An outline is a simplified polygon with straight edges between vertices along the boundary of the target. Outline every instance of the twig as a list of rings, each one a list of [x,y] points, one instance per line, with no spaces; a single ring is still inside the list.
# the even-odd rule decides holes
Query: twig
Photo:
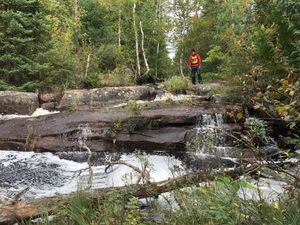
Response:
[[[16,201],[24,194],[29,190],[29,187],[27,187],[14,194],[11,198],[12,201]]]
[[[133,165],[127,162],[120,160],[118,161],[108,163],[110,164],[105,168],[105,172],[107,172],[108,168],[109,168],[113,165],[119,165],[119,164],[128,166],[129,167],[140,174],[141,174],[141,178],[140,178],[137,180],[140,181],[140,179],[143,178],[145,179],[146,183],[150,183],[150,175],[148,171],[147,173],[146,167],[145,165],[143,169],[140,169],[140,168]]]
[[[90,149],[90,148],[85,145],[83,145],[82,148],[86,149],[88,153],[88,157],[87,161],[89,170],[89,174],[88,185],[86,189],[90,189],[92,188],[93,176],[93,172],[91,159],[92,153]]]

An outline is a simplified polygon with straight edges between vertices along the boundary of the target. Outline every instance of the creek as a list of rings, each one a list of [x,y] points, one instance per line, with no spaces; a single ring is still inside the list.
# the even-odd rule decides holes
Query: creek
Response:
[[[137,101],[143,108],[142,114],[132,115],[125,110],[126,104],[115,100],[115,112],[105,112],[101,104],[101,110],[86,110],[85,97],[82,106],[84,111],[68,112],[61,112],[55,111],[54,114],[38,109],[36,114],[31,116],[13,115],[1,115],[0,120],[0,150],[0,196],[11,198],[22,190],[27,189],[18,199],[22,200],[67,194],[86,187],[90,176],[90,168],[93,172],[92,188],[120,186],[131,183],[136,183],[138,174],[126,165],[114,165],[106,169],[110,163],[121,160],[131,165],[141,168],[145,162],[149,163],[149,170],[151,181],[160,181],[190,172],[201,171],[208,173],[212,170],[236,167],[243,152],[248,150],[243,147],[237,147],[236,142],[240,137],[242,130],[240,125],[228,119],[228,114],[237,106],[215,104],[209,101],[207,97],[192,95],[172,95],[163,93],[161,96],[157,95],[155,99],[145,101],[141,100]],[[261,184],[267,195],[271,193],[281,194],[285,184],[270,177],[262,181],[253,179],[250,181],[256,185]],[[272,153],[278,151],[277,143],[271,138],[267,138],[263,151]],[[248,190],[242,195],[246,198],[256,198],[257,194]],[[89,155],[85,147],[91,148],[92,153],[88,163]],[[71,102],[68,98],[73,96],[69,92],[64,101]],[[135,149],[139,149],[139,153],[135,153]],[[274,191],[269,185],[276,187]],[[243,112],[246,116],[249,112]]]

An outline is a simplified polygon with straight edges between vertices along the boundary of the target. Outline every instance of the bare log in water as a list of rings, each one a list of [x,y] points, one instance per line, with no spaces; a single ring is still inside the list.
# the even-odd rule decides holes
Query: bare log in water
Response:
[[[239,168],[235,168],[237,169],[231,170],[214,172],[205,174],[205,172],[191,173],[175,178],[163,181],[144,184],[138,184],[130,185],[122,187],[115,187],[105,188],[93,190],[95,198],[101,198],[105,199],[110,192],[126,189],[131,190],[130,195],[135,197],[142,198],[157,196],[163,193],[168,192],[189,186],[201,182],[211,181],[215,179],[216,176],[221,175],[229,176],[235,179],[242,175],[244,171]],[[44,213],[44,209],[47,208],[50,213],[58,207],[59,203],[66,202],[76,195],[76,193],[71,193],[71,194],[45,198],[25,201],[13,201],[7,202],[0,204],[0,224],[9,224],[19,220],[40,216]]]

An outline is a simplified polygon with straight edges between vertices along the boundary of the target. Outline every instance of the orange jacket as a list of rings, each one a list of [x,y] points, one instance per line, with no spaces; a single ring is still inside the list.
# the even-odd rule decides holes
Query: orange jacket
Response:
[[[188,63],[189,67],[197,67],[202,66],[202,60],[199,54],[197,52],[194,56],[191,54],[188,59]]]

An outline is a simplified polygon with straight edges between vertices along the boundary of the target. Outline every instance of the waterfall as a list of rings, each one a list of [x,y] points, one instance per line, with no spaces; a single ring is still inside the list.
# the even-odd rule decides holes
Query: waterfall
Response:
[[[78,126],[78,130],[79,129],[77,142],[80,148],[80,149],[86,146],[87,146],[86,143],[89,137],[92,136],[92,132],[91,128],[87,125],[89,124],[81,124]]]
[[[224,115],[221,113],[217,113],[213,114],[203,114],[199,119],[198,123],[196,127],[196,134],[194,143],[196,154],[202,156],[212,155],[219,156],[226,156],[227,147],[225,147],[225,143],[224,120]]]

